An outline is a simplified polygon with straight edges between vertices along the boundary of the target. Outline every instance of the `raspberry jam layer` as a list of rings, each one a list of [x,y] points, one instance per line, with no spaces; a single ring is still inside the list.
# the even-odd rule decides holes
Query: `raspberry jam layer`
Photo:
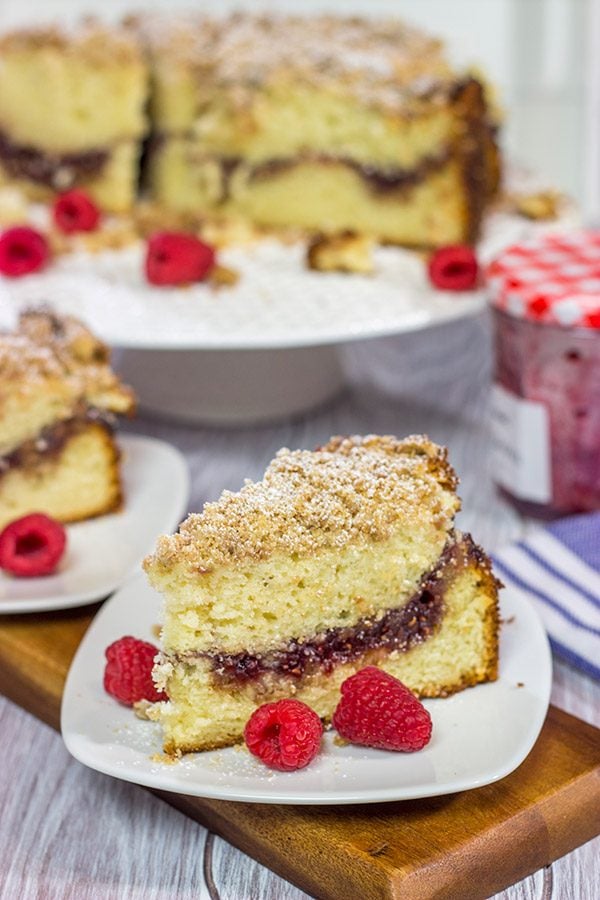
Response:
[[[108,150],[98,149],[62,154],[51,154],[31,146],[20,145],[10,141],[6,134],[0,132],[0,162],[5,171],[11,178],[29,180],[59,190],[65,190],[77,182],[100,174],[109,157]]]
[[[295,156],[268,159],[250,166],[239,156],[217,158],[220,171],[220,193],[219,202],[224,202],[232,196],[232,183],[237,172],[241,168],[245,171],[245,175],[250,183],[274,178],[305,163],[313,163],[323,166],[342,165],[357,174],[373,194],[384,195],[390,193],[399,193],[410,190],[421,183],[448,163],[452,157],[452,149],[444,148],[437,153],[422,157],[419,163],[412,168],[388,167],[384,168],[372,164],[362,163],[349,157],[322,153],[306,153]],[[147,156],[161,151],[167,136],[160,133],[153,136],[148,143]]]
[[[423,181],[433,172],[443,167],[451,157],[450,151],[445,149],[436,154],[424,157],[417,165],[411,168],[403,168],[395,167],[383,168],[373,165],[359,162],[347,157],[322,154],[268,160],[251,168],[249,177],[251,181],[274,177],[283,172],[305,162],[312,162],[322,165],[341,164],[358,174],[372,192],[382,194],[410,189]]]
[[[361,619],[353,626],[330,629],[310,639],[302,641],[291,639],[285,648],[265,654],[240,653],[236,654],[195,654],[211,660],[216,682],[222,684],[242,684],[259,678],[268,673],[281,677],[301,678],[316,670],[328,673],[336,666],[376,651],[388,653],[394,651],[405,652],[425,641],[437,631],[445,612],[444,596],[450,582],[455,576],[458,568],[478,559],[481,552],[469,537],[465,536],[462,540],[449,544],[432,570],[423,580],[418,590],[403,607],[389,609],[380,616]],[[193,658],[194,654],[181,654],[180,660]]]
[[[0,458],[0,477],[11,469],[32,469],[46,460],[59,455],[68,441],[91,423],[100,424],[110,435],[114,430],[115,422],[111,415],[95,408],[90,407],[65,420],[56,423],[41,430],[37,437],[25,442],[10,453]]]

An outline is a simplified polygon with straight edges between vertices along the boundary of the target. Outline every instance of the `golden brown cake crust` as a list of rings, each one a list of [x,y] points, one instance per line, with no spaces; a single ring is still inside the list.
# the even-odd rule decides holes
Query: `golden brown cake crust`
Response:
[[[471,549],[472,556],[466,567],[470,571],[479,579],[479,593],[489,600],[484,616],[483,627],[485,638],[485,647],[479,670],[454,681],[416,692],[422,698],[446,697],[477,684],[496,680],[498,676],[500,618],[499,613],[498,592],[502,585],[493,572],[491,560],[479,545],[474,543],[469,534],[462,536]]]
[[[146,570],[164,570],[175,564],[182,564],[193,571],[203,573],[217,567],[264,559],[276,552],[308,556],[322,549],[343,546],[350,541],[385,540],[401,520],[407,524],[425,515],[438,520],[440,529],[449,528],[459,503],[454,493],[457,483],[456,475],[447,460],[446,451],[423,436],[412,436],[400,441],[391,436],[335,437],[316,451],[282,449],[268,467],[263,480],[256,483],[248,482],[239,493],[224,492],[218,501],[206,505],[202,513],[189,515],[177,534],[160,538],[155,553],[143,563]]]

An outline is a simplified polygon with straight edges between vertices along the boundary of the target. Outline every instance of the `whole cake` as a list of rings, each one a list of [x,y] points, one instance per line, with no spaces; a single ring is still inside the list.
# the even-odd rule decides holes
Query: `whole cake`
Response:
[[[146,131],[147,68],[138,41],[121,28],[112,28],[94,23],[85,23],[69,31],[56,28],[34,28],[12,32],[0,39],[0,183],[18,184],[33,199],[45,199],[75,186],[85,188],[105,210],[118,212],[130,209],[137,189],[141,140]]]
[[[15,32],[0,40],[0,178],[23,185],[34,194],[85,186],[106,210],[120,211],[131,206],[135,193],[142,136],[148,135],[141,171],[148,194],[164,208],[180,213],[248,221],[264,228],[297,228],[320,234],[358,233],[386,242],[422,247],[475,241],[486,206],[498,184],[499,159],[494,137],[495,124],[480,80],[451,69],[440,42],[398,21],[326,16],[280,16],[240,13],[219,18],[191,14],[168,17],[138,16],[117,29],[89,24],[72,33],[46,29]],[[149,94],[149,123],[143,110]]]
[[[392,437],[335,438],[317,451],[280,451],[259,483],[247,483],[239,493],[227,493],[185,521],[176,535],[161,538],[153,555],[144,564],[151,584],[165,595],[162,651],[154,671],[157,684],[170,699],[155,705],[150,715],[163,724],[166,751],[174,753],[223,747],[240,741],[247,719],[262,702],[292,696],[309,704],[324,720],[329,720],[339,698],[340,683],[356,671],[372,663],[399,678],[421,697],[441,697],[497,676],[497,584],[485,555],[468,536],[454,530],[454,518],[459,506],[455,477],[444,450],[420,435],[400,441]]]
[[[0,528],[10,521],[32,512],[43,512],[65,523],[88,518],[118,509],[123,501],[119,465],[119,452],[113,436],[114,414],[131,414],[134,407],[134,398],[130,389],[121,384],[110,368],[108,349],[74,318],[61,318],[43,310],[22,313],[16,332],[0,334]]]

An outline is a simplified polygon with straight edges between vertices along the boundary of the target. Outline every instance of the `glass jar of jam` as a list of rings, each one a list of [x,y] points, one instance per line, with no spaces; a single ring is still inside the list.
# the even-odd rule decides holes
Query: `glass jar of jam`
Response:
[[[495,371],[493,394],[494,477],[504,494],[525,514],[548,517],[600,508],[600,233],[587,231],[548,236],[508,248],[487,268],[494,323]]]

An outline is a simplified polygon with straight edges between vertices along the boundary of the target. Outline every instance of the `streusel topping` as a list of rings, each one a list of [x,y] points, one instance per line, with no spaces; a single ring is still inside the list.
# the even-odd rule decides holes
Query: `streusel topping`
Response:
[[[223,18],[194,15],[178,16],[168,21],[160,17],[140,17],[131,21],[149,43],[154,57],[166,67],[184,67],[197,73],[199,90],[212,84],[238,90],[240,105],[252,93],[282,79],[355,93],[363,102],[394,107],[404,105],[408,96],[417,97],[449,84],[455,78],[444,56],[442,43],[396,19],[372,20],[358,17],[263,15],[239,12]]]
[[[0,37],[0,54],[16,52],[30,52],[34,50],[56,51],[67,56],[85,59],[91,65],[99,67],[121,65],[131,63],[142,64],[143,58],[142,51],[137,40],[127,29],[119,26],[110,26],[91,19],[85,19],[72,25],[28,27],[9,31]]]
[[[58,394],[63,402],[75,406],[83,402],[112,412],[129,413],[135,404],[132,390],[121,383],[110,367],[109,349],[75,318],[58,316],[45,309],[22,312],[17,330],[12,333],[0,333],[0,417],[4,403],[14,400],[15,396]]]
[[[239,493],[224,492],[218,501],[206,504],[202,513],[190,515],[175,535],[160,537],[155,554],[145,561],[145,569],[165,569],[180,564],[196,572],[209,571],[215,567],[262,559],[278,552],[306,556],[325,548],[343,547],[349,541],[384,540],[400,522],[407,527],[424,516],[438,523],[440,529],[449,530],[459,505],[455,492],[457,479],[446,458],[446,451],[422,436],[413,436],[401,441],[390,436],[337,437],[315,451],[282,449],[269,465],[262,482],[247,482]]]

